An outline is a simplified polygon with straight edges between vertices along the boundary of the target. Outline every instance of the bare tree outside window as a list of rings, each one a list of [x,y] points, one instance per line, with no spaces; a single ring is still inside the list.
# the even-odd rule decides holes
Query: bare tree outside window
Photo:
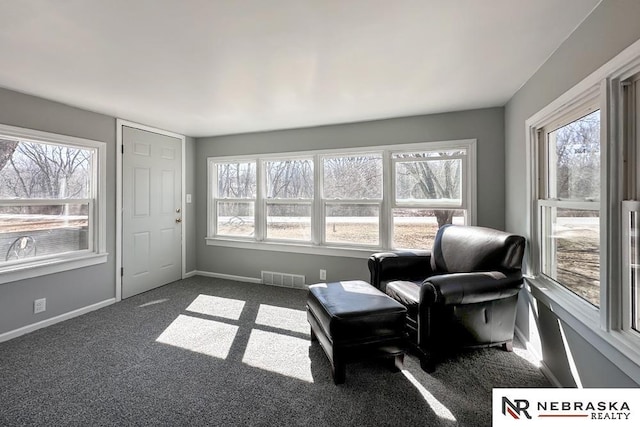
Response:
[[[255,162],[230,162],[217,164],[217,196],[219,200],[216,205],[217,219],[217,232],[221,235],[245,237],[254,235],[255,229],[254,221],[255,209],[255,199],[257,195],[257,178]]]
[[[62,145],[4,139],[0,139],[0,199],[5,201],[0,205],[0,224],[2,228],[0,235],[0,252],[16,239],[26,236],[38,244],[38,255],[44,255],[88,248],[89,206],[93,194],[91,190],[93,150]]]
[[[404,161],[397,161],[396,178],[396,198],[400,201],[426,201],[449,202],[457,204],[461,204],[461,178],[462,163],[461,156],[465,155],[464,151],[448,151],[440,152],[400,154],[396,157]],[[455,209],[439,209],[432,212],[436,216],[438,228],[443,225],[452,223]]]
[[[0,198],[11,199],[82,199],[89,197],[90,189],[91,151],[72,147],[25,142],[18,142],[3,169],[0,170]],[[41,209],[33,205],[28,213],[50,213],[51,207]],[[63,209],[61,205],[55,209]],[[9,151],[10,147],[2,151]]]
[[[218,196],[224,198],[255,198],[256,194],[256,167],[255,163],[224,163],[218,164]]]
[[[267,198],[274,199],[308,199],[313,198],[313,161],[305,159],[297,160],[269,161],[265,163],[267,180]]]
[[[12,157],[15,150],[18,144],[18,141],[11,140],[0,138],[0,173],[9,161]]]
[[[357,155],[351,156],[325,158],[323,162],[323,195],[325,199],[378,199],[382,198],[382,157],[379,155]]]
[[[311,237],[311,205],[314,193],[314,167],[312,159],[286,159],[265,162],[266,188],[266,195],[267,199],[266,214],[267,223],[266,234],[267,238],[291,240],[310,241]]]
[[[600,112],[597,111],[579,119],[551,132],[549,137],[550,151],[555,152],[555,165],[550,164],[550,180],[549,197],[568,200],[599,200],[600,196]],[[552,185],[554,180],[556,186]]]

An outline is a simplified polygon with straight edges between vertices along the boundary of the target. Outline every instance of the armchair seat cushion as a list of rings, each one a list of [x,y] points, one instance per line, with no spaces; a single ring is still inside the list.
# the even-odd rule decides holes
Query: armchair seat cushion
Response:
[[[421,302],[428,304],[455,305],[480,303],[510,297],[518,293],[523,286],[520,273],[505,273],[498,271],[491,271],[487,272],[463,273],[446,274],[429,277],[423,282],[423,286],[428,286],[422,290]]]
[[[420,289],[421,281],[407,281],[399,280],[397,281],[392,281],[387,284],[386,292],[390,297],[399,302],[407,308],[407,316],[414,318],[417,314],[419,309],[420,295]]]

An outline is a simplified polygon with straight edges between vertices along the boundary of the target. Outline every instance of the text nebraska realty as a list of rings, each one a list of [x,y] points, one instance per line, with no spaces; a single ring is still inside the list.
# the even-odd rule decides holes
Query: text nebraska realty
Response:
[[[560,402],[555,401],[551,402],[538,402],[538,412],[547,411],[567,411],[580,412],[578,411],[590,412],[590,419],[629,419],[631,412],[627,402],[616,402],[612,401],[606,402],[602,401],[598,402],[585,402],[575,401],[571,402],[565,401]]]
[[[592,419],[611,420],[628,420],[631,414],[629,404],[625,401],[538,401],[537,404],[538,417],[577,416],[587,417]],[[503,414],[508,413],[514,415],[525,416],[530,419],[529,410],[529,401],[525,399],[515,399],[513,402],[503,396]]]

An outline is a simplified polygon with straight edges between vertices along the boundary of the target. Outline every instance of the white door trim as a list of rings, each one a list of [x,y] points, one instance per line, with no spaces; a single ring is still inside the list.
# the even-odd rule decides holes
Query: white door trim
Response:
[[[182,161],[181,166],[182,189],[181,210],[183,213],[181,227],[181,277],[184,278],[186,273],[186,255],[185,232],[186,226],[185,204],[186,182],[185,176],[186,162],[186,136],[121,119],[116,119],[117,130],[116,169],[116,261],[115,301],[120,301],[122,298],[122,278],[121,274],[122,264],[122,257],[123,223],[122,219],[123,205],[122,201],[123,187],[123,162],[122,149],[123,145],[122,134],[122,128],[124,126],[168,136],[181,140]]]

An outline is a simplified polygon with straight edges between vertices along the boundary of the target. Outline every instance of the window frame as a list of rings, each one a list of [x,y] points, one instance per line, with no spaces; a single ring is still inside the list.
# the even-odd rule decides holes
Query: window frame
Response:
[[[477,192],[476,167],[476,140],[472,139],[456,140],[415,143],[292,152],[235,156],[212,156],[207,159],[208,168],[207,233],[205,240],[207,245],[225,247],[266,250],[295,253],[363,258],[368,258],[373,251],[392,250],[391,245],[393,235],[391,214],[393,203],[390,196],[393,194],[391,174],[393,152],[444,151],[463,149],[467,152],[467,170],[462,185],[467,187],[466,199],[463,203],[467,212],[466,222],[471,225],[475,225]],[[260,165],[267,161],[298,158],[312,158],[314,163],[314,197],[312,201],[311,242],[304,242],[291,240],[266,239],[266,214],[266,184],[264,167],[258,166],[257,199],[255,218],[257,227],[255,236],[248,239],[242,239],[226,236],[215,235],[212,221],[214,217],[215,193],[212,186],[217,185],[213,174],[216,164],[232,161],[244,161],[255,160]],[[380,203],[380,245],[339,244],[325,241],[325,204],[322,195],[322,159],[326,157],[337,157],[372,154],[382,152],[383,166],[383,193],[381,201],[370,199],[372,203]]]
[[[321,206],[320,210],[321,214],[320,219],[322,223],[320,228],[321,234],[320,240],[320,245],[327,246],[339,246],[356,249],[360,248],[381,249],[383,245],[382,219],[383,213],[385,173],[385,159],[384,150],[378,150],[376,151],[360,151],[344,153],[340,153],[340,155],[328,154],[319,155],[318,166],[322,168],[318,175],[319,184],[318,186],[320,202]],[[324,160],[345,157],[368,156],[379,156],[381,160],[382,173],[381,194],[380,198],[329,198],[324,195]],[[326,232],[327,226],[327,207],[338,205],[370,205],[378,207],[378,245],[371,245],[356,243],[332,242],[327,240]]]
[[[303,155],[299,153],[292,155],[284,154],[266,157],[257,160],[260,168],[262,172],[260,176],[265,179],[260,179],[257,184],[263,190],[258,193],[262,196],[258,203],[260,203],[260,211],[256,211],[255,221],[260,223],[263,231],[259,235],[259,241],[287,244],[310,244],[315,241],[316,237],[314,234],[315,230],[314,223],[315,212],[314,205],[314,201],[317,197],[318,192],[317,177],[316,169],[317,165],[316,159],[311,155]],[[268,190],[266,163],[277,161],[281,162],[290,161],[311,161],[313,165],[313,198],[271,198],[267,197]],[[310,227],[309,240],[268,237],[268,209],[269,205],[298,205],[309,206],[310,212]]]
[[[468,181],[467,175],[468,163],[468,154],[449,157],[443,159],[415,158],[417,159],[401,158],[393,158],[394,154],[410,154],[415,152],[415,150],[398,150],[392,152],[392,195],[393,208],[409,208],[440,209],[448,209],[465,210],[468,203],[467,186],[463,184]],[[407,199],[399,199],[397,193],[397,164],[400,163],[437,161],[441,160],[461,160],[461,198],[460,203],[452,201],[448,202],[444,201],[432,200],[427,199],[410,201]],[[426,151],[438,151],[436,150],[423,150]]]
[[[16,261],[0,266],[0,284],[71,270],[107,262],[106,241],[106,144],[105,142],[35,130],[0,124],[0,136],[21,141],[52,145],[61,145],[69,147],[91,150],[95,153],[92,162],[91,197],[87,199],[4,199],[0,200],[0,204],[7,205],[50,204],[89,203],[89,214],[88,249],[73,251]]]
[[[631,116],[625,103],[624,82],[640,72],[640,41],[638,41],[525,121],[526,167],[527,215],[525,219],[530,238],[525,270],[527,289],[533,296],[552,310],[560,321],[564,322],[593,345],[625,373],[640,381],[640,333],[629,330],[629,295],[625,295],[624,274],[622,205],[625,198],[624,189],[626,184],[624,155],[629,135],[625,124],[638,118]],[[600,234],[600,307],[596,308],[585,300],[541,274],[541,235],[539,197],[540,161],[539,132],[542,128],[580,108],[596,98],[601,111]],[[640,158],[631,152],[636,162],[640,166]],[[640,149],[636,140],[635,148]]]
[[[552,194],[550,172],[550,164],[551,160],[549,134],[554,131],[596,111],[600,111],[601,123],[603,112],[600,106],[600,97],[597,89],[593,88],[584,94],[586,99],[580,99],[579,104],[566,111],[562,110],[548,118],[544,124],[536,127],[536,142],[539,161],[536,180],[538,184],[536,206],[536,211],[538,215],[537,233],[535,234],[539,239],[539,273],[549,280],[572,292],[569,287],[555,280],[547,273],[550,265],[557,264],[557,259],[547,237],[551,234],[551,222],[542,211],[551,208],[586,211],[597,211],[599,215],[599,223],[602,224],[602,193],[599,200],[562,199]],[[602,177],[603,161],[602,154],[604,150],[602,132],[600,132],[600,174]],[[599,269],[600,273],[599,282],[602,283],[602,266],[607,264],[602,251],[600,251],[599,261],[600,265]],[[605,239],[601,238],[605,229],[600,225],[601,244]]]
[[[213,205],[208,204],[207,213],[207,235],[218,235],[218,211],[216,208],[219,203],[230,202],[244,203],[253,202],[254,218],[254,236],[259,223],[255,221],[258,208],[258,195],[260,191],[259,179],[260,175],[258,163],[254,162],[249,159],[230,158],[226,161],[213,163],[208,161],[208,182],[211,186],[208,188],[209,200],[216,199]],[[218,181],[217,164],[231,164],[235,163],[254,163],[256,178],[256,184],[255,197],[251,198],[243,198],[237,197],[233,198],[227,197],[218,197]],[[253,237],[249,236],[233,235],[225,235],[219,235],[226,238],[252,241]]]
[[[529,150],[528,179],[530,179],[529,192],[530,208],[530,247],[525,272],[534,286],[534,294],[549,303],[553,302],[574,315],[584,324],[592,328],[606,327],[609,303],[606,297],[606,289],[609,282],[607,276],[610,256],[607,252],[611,215],[607,212],[610,192],[605,183],[609,183],[609,140],[607,134],[607,116],[609,109],[606,100],[606,92],[602,85],[602,79],[595,79],[577,89],[572,98],[556,105],[552,104],[527,121],[527,131]],[[543,201],[546,189],[543,176],[547,175],[545,147],[539,146],[546,143],[546,130],[559,127],[570,117],[580,116],[580,112],[585,112],[596,102],[601,113],[600,148],[601,189],[599,205],[600,221],[600,307],[596,307],[542,273],[544,264],[543,251],[545,226],[541,209],[547,206],[558,206],[556,201]],[[583,202],[567,201],[562,205],[573,206]]]

